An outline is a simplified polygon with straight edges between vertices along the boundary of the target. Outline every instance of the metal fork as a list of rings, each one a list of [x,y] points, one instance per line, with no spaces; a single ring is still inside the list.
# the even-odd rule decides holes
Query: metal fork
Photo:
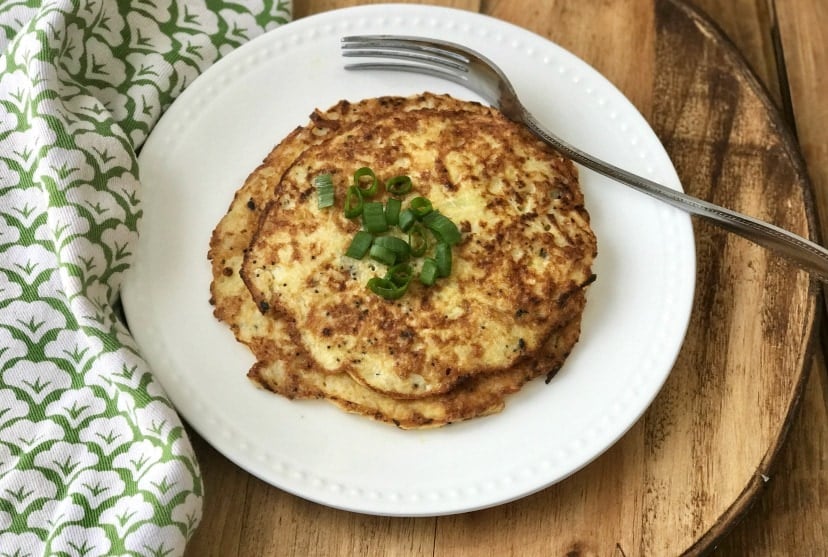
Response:
[[[347,70],[389,70],[421,73],[456,82],[475,92],[510,119],[525,125],[536,135],[563,154],[583,166],[692,214],[705,218],[726,229],[787,257],[804,269],[816,274],[822,281],[828,281],[828,250],[814,242],[774,225],[677,191],[603,161],[566,142],[544,127],[521,103],[512,85],[502,70],[491,61],[478,52],[454,43],[428,38],[391,35],[344,36],[341,42],[342,56],[379,58],[386,61],[346,64]]]

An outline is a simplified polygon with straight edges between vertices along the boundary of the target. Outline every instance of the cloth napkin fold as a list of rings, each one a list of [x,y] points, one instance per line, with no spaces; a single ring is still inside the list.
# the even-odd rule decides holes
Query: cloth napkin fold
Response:
[[[128,269],[142,214],[137,152],[162,112],[187,85],[225,53],[260,34],[290,20],[290,0],[242,0],[223,2],[208,0],[58,0],[35,2],[0,1],[0,555],[39,556],[180,555],[200,520],[203,488],[197,461],[182,424],[119,317],[118,294],[123,273]]]

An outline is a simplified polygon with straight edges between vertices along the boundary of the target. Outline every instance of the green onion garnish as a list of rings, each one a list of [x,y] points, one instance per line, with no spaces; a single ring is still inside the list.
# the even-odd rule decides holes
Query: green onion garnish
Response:
[[[346,218],[352,219],[362,214],[364,206],[362,195],[358,187],[354,186],[349,186],[346,192],[344,207],[344,214]]]
[[[314,181],[317,193],[318,208],[326,208],[332,206],[334,203],[334,189],[331,173],[324,173],[317,176]]]
[[[362,219],[364,229],[372,233],[378,233],[385,232],[388,228],[385,216],[383,203],[379,202],[367,202],[363,204],[363,212]]]
[[[408,242],[411,254],[416,257],[422,256],[428,250],[428,238],[423,227],[420,223],[415,222],[408,232]]]
[[[398,225],[400,229],[404,232],[408,232],[413,225],[417,220],[415,213],[410,209],[406,209],[399,213],[398,221]]]
[[[438,273],[437,264],[435,260],[431,258],[426,258],[423,262],[420,273],[419,278],[422,284],[429,286],[433,285],[435,283]]]
[[[385,277],[389,281],[396,286],[407,286],[413,275],[413,270],[411,266],[405,263],[395,265],[388,270]]]
[[[385,188],[388,193],[395,196],[407,194],[412,190],[412,182],[409,176],[402,175],[390,178],[385,184]]]
[[[361,167],[353,174],[353,184],[347,188],[343,205],[344,216],[351,219],[361,216],[363,229],[356,232],[345,252],[345,256],[361,260],[367,255],[372,259],[389,267],[384,277],[373,277],[366,284],[371,291],[388,300],[396,300],[403,296],[410,284],[414,271],[408,262],[411,257],[424,257],[419,274],[421,284],[428,286],[434,285],[438,278],[449,276],[452,268],[452,246],[462,239],[459,229],[450,219],[434,209],[432,202],[421,195],[412,199],[403,211],[401,198],[412,191],[412,179],[406,175],[394,176],[385,182],[385,190],[389,196],[386,202],[366,200],[378,194],[379,181],[373,170],[367,167]],[[330,207],[336,203],[333,177],[329,172],[317,175],[314,181],[317,193],[319,208]],[[407,240],[394,235],[383,235],[392,225],[407,233]],[[425,257],[434,242],[429,239],[428,228],[438,241],[432,257]]]
[[[393,283],[390,279],[377,277],[374,277],[369,280],[367,285],[370,290],[376,294],[386,299],[391,300],[398,299],[404,295],[408,287],[409,282],[399,286]]]
[[[399,216],[401,209],[401,201],[395,198],[391,198],[386,201],[385,213],[386,221],[389,226],[398,225],[399,221]]]
[[[369,253],[370,257],[375,260],[386,265],[393,265],[396,261],[396,256],[395,252],[388,248],[375,243],[370,246]]]
[[[421,218],[430,213],[433,209],[432,203],[429,199],[422,197],[415,197],[409,203],[411,211],[419,218]]]
[[[353,178],[353,185],[359,188],[363,196],[368,198],[372,197],[377,193],[379,182],[373,170],[367,167],[362,167],[355,172]]]
[[[449,276],[451,272],[452,260],[451,245],[442,242],[436,245],[434,258],[437,268],[438,276],[443,277]]]
[[[461,238],[460,232],[456,225],[447,217],[437,211],[434,211],[424,216],[422,220],[426,227],[430,229],[440,240],[450,245],[458,244]]]
[[[397,262],[407,261],[413,251],[407,242],[395,236],[381,236],[375,238],[373,242],[375,244],[391,250],[395,254]]]
[[[346,256],[356,259],[362,259],[368,252],[374,239],[371,233],[361,230],[356,232],[348,248],[345,253]]]

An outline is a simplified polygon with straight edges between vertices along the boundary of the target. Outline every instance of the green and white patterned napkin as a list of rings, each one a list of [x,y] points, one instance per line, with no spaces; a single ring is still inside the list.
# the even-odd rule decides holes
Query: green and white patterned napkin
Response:
[[[251,38],[290,20],[291,0],[242,0],[223,2],[207,0],[56,0],[39,2],[0,0],[0,443],[0,556],[41,556],[180,555],[200,519],[203,488],[197,463],[183,426],[119,318],[118,295],[122,274],[127,270],[142,213],[140,174],[136,153],[161,114],[186,86],[220,57]]]

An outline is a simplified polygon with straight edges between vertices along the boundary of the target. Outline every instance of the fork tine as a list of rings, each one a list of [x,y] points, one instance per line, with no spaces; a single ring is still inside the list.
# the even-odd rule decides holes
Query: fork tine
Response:
[[[522,108],[508,79],[494,63],[479,52],[451,42],[423,37],[394,35],[364,35],[360,36],[346,36],[341,39],[342,56],[380,58],[390,61],[361,64],[349,64],[344,67],[349,70],[394,70],[425,74],[455,82],[475,92],[492,105],[500,108],[508,117],[520,120]],[[397,59],[401,62],[389,62]]]
[[[428,66],[438,66],[450,71],[464,73],[468,72],[469,58],[461,53],[443,48],[438,44],[412,38],[397,36],[351,36],[342,38],[342,55],[346,57],[362,57],[387,58],[407,61]],[[362,65],[353,65],[350,69],[367,69]],[[415,66],[412,71],[420,66]]]
[[[379,47],[403,49],[413,51],[432,53],[467,64],[472,54],[458,45],[435,39],[426,39],[422,37],[395,35],[358,35],[356,36],[346,36],[341,39],[342,49],[363,48],[375,48]]]
[[[386,58],[399,60],[403,60],[429,66],[439,66],[446,69],[464,73],[468,71],[468,66],[464,64],[459,64],[433,54],[423,54],[407,51],[403,49],[389,49],[385,50],[353,50],[343,51],[342,55],[346,57],[381,58]]]
[[[461,85],[467,86],[467,78],[465,74],[459,74],[446,71],[436,67],[420,64],[365,62],[367,63],[360,63],[348,64],[344,66],[346,70],[357,70],[400,71],[404,72],[429,75],[438,78],[455,82]]]

